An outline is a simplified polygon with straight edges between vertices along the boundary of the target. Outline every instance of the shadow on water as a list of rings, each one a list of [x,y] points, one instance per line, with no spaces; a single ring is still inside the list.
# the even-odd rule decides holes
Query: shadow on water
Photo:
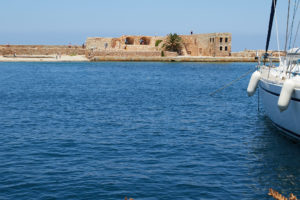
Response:
[[[295,193],[298,197],[300,194],[300,190],[299,186],[300,182],[300,156],[299,158],[300,150],[300,145],[289,138],[285,136],[275,127],[273,125],[270,119],[262,113],[258,115],[256,126],[260,134],[253,138],[252,146],[250,154],[254,157],[255,164],[251,164],[250,171],[254,179],[254,182],[258,183],[258,185],[254,186],[258,193],[266,192],[269,188],[272,188],[287,196],[291,193]]]

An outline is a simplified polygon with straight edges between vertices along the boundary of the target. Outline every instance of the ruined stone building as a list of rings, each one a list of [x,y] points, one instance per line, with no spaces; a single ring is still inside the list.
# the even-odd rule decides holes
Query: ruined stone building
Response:
[[[209,34],[205,34],[185,35],[180,35],[183,40],[183,44],[184,46],[183,51],[186,51],[185,55],[196,56],[212,56],[217,57],[230,56],[231,54],[231,43],[232,37],[230,33],[213,33]]]
[[[163,37],[157,36],[122,36],[118,38],[110,38],[98,37],[88,38],[86,42],[86,48],[99,55],[100,56],[110,55],[113,56],[161,56],[162,46],[168,36]],[[182,53],[180,53],[184,56],[207,56],[222,57],[231,55],[231,41],[232,37],[230,33],[213,33],[209,34],[203,34],[183,35],[179,35],[182,39],[183,44]],[[174,52],[166,52],[166,56],[175,56],[178,54]]]

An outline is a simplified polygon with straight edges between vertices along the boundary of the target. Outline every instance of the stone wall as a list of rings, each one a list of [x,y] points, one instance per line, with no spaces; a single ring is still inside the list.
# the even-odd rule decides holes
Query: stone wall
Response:
[[[183,41],[187,54],[193,56],[204,56],[223,57],[230,56],[231,54],[231,45],[232,37],[230,33],[214,33],[210,34],[198,34],[187,36],[182,35]]]
[[[58,54],[65,55],[85,55],[86,51],[84,47],[80,46],[70,46],[42,45],[0,45],[0,55],[15,55],[13,54],[20,55],[54,55]]]
[[[263,57],[265,53],[265,51],[263,50],[244,50],[246,51],[237,52],[233,52],[230,54],[234,57],[254,57],[258,56],[259,57]],[[274,57],[285,56],[286,54],[285,52],[281,51],[269,51],[268,53],[272,55]]]
[[[101,50],[99,51],[106,50],[112,51],[115,50],[120,50],[139,51],[153,51],[160,50],[159,47],[161,47],[162,43],[157,47],[156,48],[155,44],[157,40],[161,40],[165,39],[162,37],[142,36],[122,36],[119,38],[101,38],[103,37],[95,38],[88,38],[86,42],[86,46],[88,50]]]
[[[131,57],[129,56],[138,57],[161,57],[161,53],[163,49],[163,46],[168,36],[163,37],[159,36],[131,36],[125,35],[118,38],[106,38],[100,37],[92,38],[88,38],[86,42],[86,46],[71,46],[43,45],[0,45],[0,55],[54,55],[58,54],[65,55],[85,55],[89,58],[93,56],[106,56]],[[205,56],[224,57],[231,55],[231,33],[214,33],[210,34],[179,35],[182,39],[183,45],[181,55],[188,56]],[[175,52],[164,52],[165,56],[173,57],[179,55]],[[236,52],[235,56],[239,55]],[[158,41],[162,41],[159,44]]]
[[[87,50],[105,51],[120,51],[129,52],[142,51],[146,52],[147,51],[152,52],[157,51],[157,53],[161,53],[163,43],[166,41],[167,36],[163,37],[157,36],[126,36],[126,35],[119,38],[104,38],[100,37],[96,38],[88,38],[86,42]],[[180,35],[183,42],[182,55],[189,56],[217,56],[222,57],[231,55],[231,39],[232,37],[230,33],[213,33],[211,34],[204,34],[184,35]],[[163,41],[158,45],[156,45],[157,41]]]
[[[162,57],[161,52],[162,51],[114,51],[105,50],[101,51],[92,51],[88,53],[87,57],[91,58],[94,57],[98,56],[103,57],[107,56],[124,57]],[[164,56],[167,57],[174,57],[178,55],[176,52],[172,52],[164,51]]]

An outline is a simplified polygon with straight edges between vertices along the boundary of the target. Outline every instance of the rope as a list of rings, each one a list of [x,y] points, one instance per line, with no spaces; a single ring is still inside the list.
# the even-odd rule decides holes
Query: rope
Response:
[[[252,69],[250,70],[238,78],[234,80],[222,87],[218,89],[211,93],[210,92],[210,96],[212,96],[217,93],[223,90],[237,82],[245,77],[252,72],[256,70],[257,69]]]
[[[258,112],[260,112],[260,89],[258,87],[258,96],[257,94],[258,100],[257,98],[258,106]]]

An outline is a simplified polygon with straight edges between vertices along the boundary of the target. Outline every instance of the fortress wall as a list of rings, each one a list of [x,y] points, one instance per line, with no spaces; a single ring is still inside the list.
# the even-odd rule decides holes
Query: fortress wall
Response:
[[[160,51],[159,50],[158,48],[155,48],[155,46],[141,45],[127,45],[126,48],[124,47],[125,50],[130,51],[158,51],[156,50]]]
[[[256,57],[258,55],[259,57],[263,57],[265,53],[265,51],[263,50],[244,50],[246,51],[237,52],[233,52],[231,53],[232,57]],[[270,54],[274,57],[285,56],[286,54],[285,52],[281,51],[280,52],[276,51],[270,51],[268,53]]]
[[[86,48],[88,49],[101,50],[120,50],[139,51],[137,50],[146,51],[153,51],[158,49],[156,48],[155,44],[157,40],[163,40],[166,38],[164,37],[160,37],[154,36],[156,37],[148,36],[122,36],[119,38],[88,38],[86,42]],[[141,40],[142,42],[143,40],[147,41],[147,44],[141,44]],[[161,42],[160,47],[162,44]]]
[[[47,45],[0,45],[0,55],[15,55],[13,54],[20,55],[54,55],[58,54],[65,55],[85,55],[86,51],[83,47],[79,46],[61,46],[53,45],[55,46]]]
[[[196,42],[196,37],[192,35],[193,36],[190,36],[180,35],[181,39],[182,37],[183,44],[183,48],[184,48],[186,49],[182,52],[186,52],[187,54],[188,55],[193,56],[197,56],[199,55],[197,41]]]
[[[222,57],[231,55],[231,37],[232,37],[230,33],[213,33],[209,34],[204,34],[182,35],[179,36],[182,38],[183,43],[183,47],[182,51],[183,55],[198,56],[217,56]],[[122,50],[127,52],[132,51],[150,51],[148,52],[157,51],[161,51],[162,46],[168,36],[163,37],[155,36],[131,36],[125,35],[118,38],[88,38],[86,42],[87,49],[100,50],[100,51],[107,50],[111,51],[116,50]],[[164,41],[156,48],[155,44],[158,39]]]
[[[95,54],[102,56],[111,55],[128,57],[133,56],[144,56],[160,57],[161,55],[162,47],[167,37],[153,36],[131,36],[125,35],[118,38],[105,38],[99,37],[87,38],[86,43],[86,47],[79,46],[37,45],[0,45],[0,55],[54,55],[58,54],[65,55],[85,55],[89,57]],[[225,57],[231,55],[231,33],[213,33],[211,34],[180,35],[183,42],[183,55],[198,56],[206,56]],[[253,52],[249,53],[242,52],[244,53],[236,53],[233,55],[238,56],[253,57]],[[165,52],[165,56],[175,56],[178,54],[174,53]],[[158,47],[155,46],[157,40],[162,40]]]
[[[161,57],[161,51],[93,51],[95,52],[90,52],[90,55],[87,56],[92,57],[98,56],[102,57],[108,56],[123,57]],[[177,54],[176,52],[172,52],[164,51],[164,55],[167,57],[173,57],[177,56]]]
[[[181,35],[181,37],[183,41],[184,47],[188,55],[193,56],[217,56],[219,57],[230,56],[231,50],[231,43],[232,37],[230,33],[214,33],[210,34],[203,34],[185,35]],[[222,50],[219,48],[222,47]],[[220,40],[222,37],[222,41]]]
[[[100,50],[111,49],[113,48],[113,39],[115,38],[88,38],[86,41],[86,48],[89,49],[96,49]]]
[[[211,34],[204,34],[202,35],[197,35],[195,36],[195,40],[197,44],[198,49],[197,49],[199,57],[200,56],[208,56],[212,55],[212,53],[214,52],[210,51],[210,45],[209,41],[211,36],[209,35]]]

